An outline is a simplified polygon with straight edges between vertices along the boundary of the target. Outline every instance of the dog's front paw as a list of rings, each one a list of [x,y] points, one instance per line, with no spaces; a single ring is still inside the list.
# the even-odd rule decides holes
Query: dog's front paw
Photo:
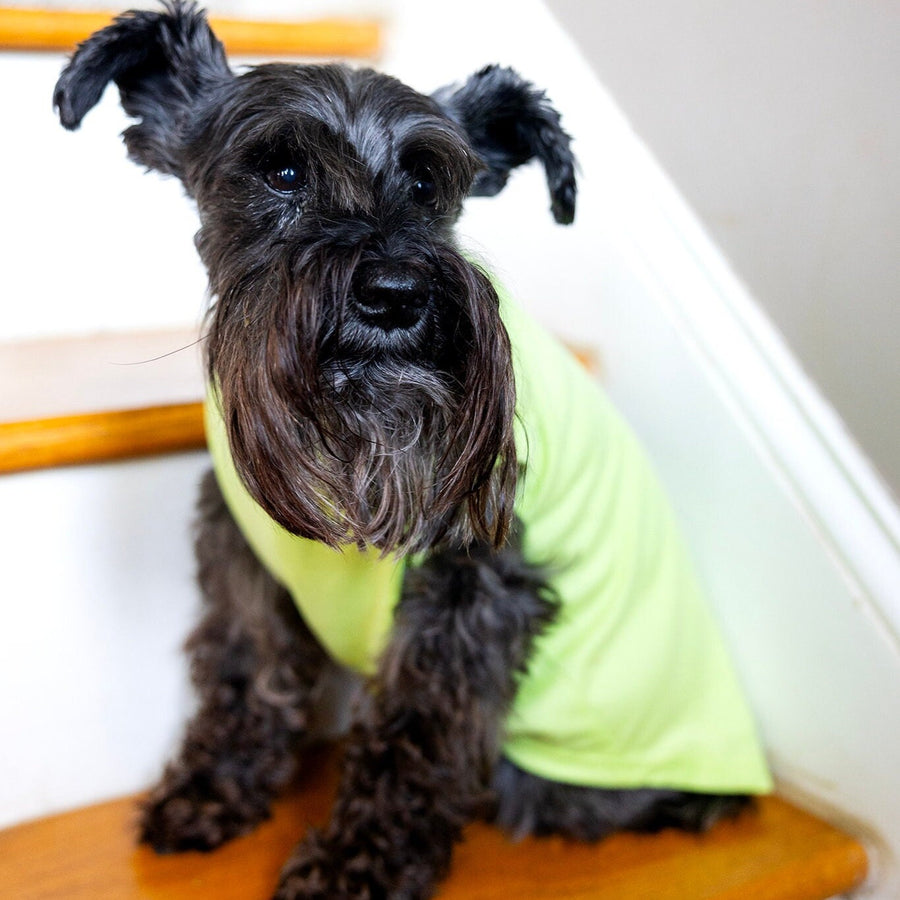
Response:
[[[268,798],[255,797],[242,790],[232,781],[216,779],[202,772],[180,777],[166,777],[151,793],[141,808],[139,823],[139,840],[148,844],[158,853],[167,853],[194,850],[206,851],[214,849],[230,839],[246,833],[269,816]]]
[[[386,898],[390,895],[383,889],[373,889],[373,885],[366,885],[366,881],[370,881],[365,870],[357,872],[353,878],[347,859],[341,860],[335,848],[329,848],[328,843],[318,832],[311,832],[299,846],[291,859],[282,871],[281,878],[274,900],[329,900],[357,898]]]
[[[433,880],[428,874],[412,861],[398,869],[389,863],[378,853],[332,842],[317,832],[311,832],[300,845],[284,869],[274,900],[424,900],[431,895]]]

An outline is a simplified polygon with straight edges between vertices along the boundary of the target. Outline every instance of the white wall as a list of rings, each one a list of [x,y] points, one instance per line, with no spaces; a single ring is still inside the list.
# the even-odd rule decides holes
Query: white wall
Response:
[[[191,705],[180,648],[196,609],[189,523],[195,488],[206,454],[193,454],[150,461],[4,476],[0,481],[0,522],[2,617],[0,628],[0,772],[0,825],[135,790],[157,777],[166,754],[173,749],[180,723]]]
[[[895,759],[900,758],[900,613],[886,601],[892,587],[867,576],[897,571],[895,511],[870,482],[865,465],[832,427],[829,413],[672,190],[575,49],[537,0],[517,4],[517,29],[507,28],[508,6],[498,0],[458,0],[453,8],[398,1],[385,66],[424,90],[463,76],[490,60],[512,63],[551,93],[574,136],[582,168],[581,204],[575,227],[566,230],[551,223],[545,188],[537,170],[519,174],[499,199],[472,201],[462,229],[518,294],[556,331],[600,348],[608,389],[644,439],[670,489],[761,725],[777,773],[785,785],[867,825],[882,836],[887,873],[875,896],[897,896],[890,854],[900,855]],[[174,649],[195,605],[186,537],[192,483],[203,464],[202,454],[143,463],[0,478],[4,596],[0,680],[18,688],[1,696],[6,770],[18,773],[18,784],[0,780],[0,817],[6,821],[144,786],[188,706]],[[203,289],[190,244],[190,216],[174,191],[129,166],[113,134],[122,127],[111,96],[74,137],[53,126],[47,102],[60,60],[0,56],[0,84],[18,86],[5,100],[18,140],[4,144],[3,196],[10,198],[1,217],[8,259],[4,291],[52,311],[53,326],[87,330],[127,321],[192,321]],[[797,446],[813,462],[838,510],[828,510],[790,453]],[[837,520],[872,537],[862,549],[850,545]],[[41,322],[16,313],[10,333],[25,333]],[[41,178],[10,177],[24,159]],[[124,268],[108,283],[102,273],[116,259]],[[65,244],[65,270],[53,262]]]
[[[547,0],[601,78],[723,250],[898,495],[900,491],[900,159],[900,121],[897,86],[900,81],[900,4],[868,0],[742,0],[670,2],[663,0]]]

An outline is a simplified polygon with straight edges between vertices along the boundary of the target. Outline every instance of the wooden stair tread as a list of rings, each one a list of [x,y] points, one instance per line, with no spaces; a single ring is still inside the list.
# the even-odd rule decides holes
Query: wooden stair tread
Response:
[[[176,329],[0,343],[0,383],[15,385],[16,389],[0,396],[0,474],[69,465],[89,464],[204,449],[205,439],[201,401],[205,388],[196,329]],[[568,344],[569,349],[588,370],[599,376],[601,365],[594,348]]]
[[[438,894],[440,900],[496,900],[513,897],[519,900],[605,900],[709,900],[822,900],[853,888],[864,879],[867,869],[866,852],[858,842],[828,824],[774,797],[762,799],[753,811],[700,837],[669,831],[650,836],[618,835],[591,847],[554,838],[510,843],[500,831],[483,824],[472,824],[457,851],[451,875]],[[64,898],[68,900],[207,900],[263,900],[271,895],[279,869],[308,825],[325,822],[336,784],[337,763],[333,753],[312,759],[300,784],[275,806],[273,817],[256,830],[213,853],[161,856],[134,844],[135,795],[20,825],[0,832],[0,896],[29,900]]]
[[[0,343],[0,382],[17,387],[0,397],[0,473],[84,463],[93,463],[204,448],[205,440],[200,402],[203,392],[203,375],[196,329],[175,329]]]
[[[332,18],[303,21],[279,20],[275,21],[246,18],[230,18],[212,15],[210,24],[230,55],[247,54],[257,56],[281,55],[374,57],[380,52],[382,42],[380,21]],[[37,8],[0,7],[0,49],[69,51],[95,31],[108,25],[118,12],[85,10],[52,10]]]
[[[97,463],[203,449],[206,445],[202,404],[198,402],[64,416],[18,422],[0,422],[0,474],[70,465]]]

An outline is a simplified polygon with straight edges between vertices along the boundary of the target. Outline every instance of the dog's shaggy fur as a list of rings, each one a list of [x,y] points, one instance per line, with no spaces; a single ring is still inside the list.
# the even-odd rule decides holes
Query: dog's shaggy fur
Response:
[[[476,815],[490,816],[516,834],[556,832],[593,840],[619,828],[701,827],[741,806],[743,799],[657,790],[606,790],[557,784],[523,771],[501,756],[502,726],[536,636],[553,620],[557,604],[540,571],[521,557],[513,508],[517,476],[513,423],[516,399],[509,344],[491,282],[458,251],[452,230],[466,195],[498,193],[512,169],[536,157],[546,169],[554,217],[565,224],[574,217],[575,179],[568,137],[544,96],[509,70],[492,67],[429,98],[382,74],[338,66],[264,65],[236,77],[200,11],[176,1],[161,11],[128,13],[81,45],[60,78],[54,98],[64,126],[75,129],[111,80],[117,84],[125,110],[137,120],[123,135],[133,160],[180,179],[200,212],[199,248],[214,299],[205,347],[237,472],[257,504],[290,532],[335,546],[349,542],[390,552],[424,552],[426,560],[407,575],[391,635],[350,738],[338,800],[327,828],[307,836],[284,868],[278,898],[425,898],[445,872],[462,827]],[[197,551],[206,612],[188,644],[200,703],[182,746],[142,811],[142,839],[161,851],[213,848],[266,818],[272,797],[290,780],[333,664],[304,624],[289,597],[254,557],[210,476],[201,489]]]

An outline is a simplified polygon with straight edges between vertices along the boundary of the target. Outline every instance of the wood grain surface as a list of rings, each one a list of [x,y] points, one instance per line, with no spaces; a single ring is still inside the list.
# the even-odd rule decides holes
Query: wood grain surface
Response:
[[[18,422],[0,423],[0,474],[67,465],[102,462],[205,448],[202,405],[197,402],[145,408],[65,416]]]
[[[496,829],[480,823],[469,827],[457,852],[450,878],[437,895],[442,900],[705,900],[824,900],[861,883],[867,872],[866,852],[858,842],[818,819],[776,798],[765,798],[756,810],[701,837],[668,831],[652,836],[619,835],[591,847],[558,839],[526,840],[513,845]],[[273,818],[252,833],[210,854],[193,853],[162,857],[134,844],[135,797],[123,798],[0,831],[0,896],[25,900],[163,900],[263,900],[271,895],[279,870],[297,840],[310,825],[325,822],[336,782],[337,757],[331,751],[315,757],[291,795],[277,804]]]
[[[322,19],[306,21],[267,21],[210,16],[210,25],[232,55],[275,56],[375,57],[381,48],[381,24],[375,21],[348,19]],[[69,51],[95,31],[108,25],[115,14],[111,11],[72,11],[11,7],[0,7],[0,49]]]

